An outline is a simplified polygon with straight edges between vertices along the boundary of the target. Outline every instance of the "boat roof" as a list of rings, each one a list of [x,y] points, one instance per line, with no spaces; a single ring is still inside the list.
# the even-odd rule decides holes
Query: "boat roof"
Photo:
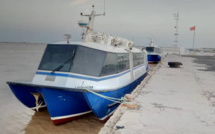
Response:
[[[66,45],[64,44],[70,45],[77,45],[84,46],[86,47],[95,49],[108,52],[117,53],[128,53],[128,51],[125,51],[129,49],[124,46],[117,45],[117,46],[105,44],[96,43],[94,42],[70,42],[69,44],[65,41],[60,41],[62,42],[59,42],[48,44],[51,45],[53,44],[54,45],[58,44],[56,45]],[[134,53],[140,53],[145,51],[142,51],[139,49],[135,47],[132,47],[132,50],[129,50]]]

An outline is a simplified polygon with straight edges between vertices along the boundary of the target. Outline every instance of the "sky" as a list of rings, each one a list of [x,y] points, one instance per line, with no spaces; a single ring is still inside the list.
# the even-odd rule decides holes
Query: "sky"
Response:
[[[215,1],[213,0],[106,0],[105,4],[106,14],[105,16],[96,17],[94,27],[94,31],[100,32],[126,38],[134,41],[136,46],[144,46],[149,44],[150,40],[149,38],[154,37],[154,43],[160,46],[167,46],[172,47],[174,44],[174,34],[175,30],[174,27],[176,23],[174,19],[174,13],[179,12],[179,27],[178,46],[190,48],[193,44],[193,37],[194,31],[190,31],[190,27],[196,26],[195,37],[195,47],[202,47],[206,48],[210,47],[215,48],[215,7],[214,9]],[[93,3],[95,6],[95,11],[98,13],[104,13],[104,0],[0,0],[0,42],[19,42],[42,43],[52,43],[64,40],[63,36],[66,32],[72,35],[71,41],[80,41],[82,30],[78,25],[79,20],[87,20],[87,18],[80,16],[80,12],[87,13],[91,13]]]

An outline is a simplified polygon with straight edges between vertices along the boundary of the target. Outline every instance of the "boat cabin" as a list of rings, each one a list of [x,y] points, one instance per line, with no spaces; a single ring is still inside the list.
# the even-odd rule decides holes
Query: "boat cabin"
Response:
[[[129,64],[129,53],[114,53],[96,49],[88,47],[75,44],[71,45],[66,44],[64,45],[52,44],[48,44],[38,69],[39,70],[51,71],[53,74],[55,71],[64,72],[68,72],[85,75],[98,77],[110,75],[119,73],[130,69]],[[144,53],[139,52],[141,53],[134,53],[133,56],[133,65],[134,67],[144,63]]]

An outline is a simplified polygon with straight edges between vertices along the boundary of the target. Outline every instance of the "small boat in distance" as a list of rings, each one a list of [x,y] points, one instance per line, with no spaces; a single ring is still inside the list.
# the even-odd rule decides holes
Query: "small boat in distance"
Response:
[[[145,49],[148,53],[148,63],[157,63],[161,60],[162,56],[162,52],[161,48],[156,45],[153,43],[153,39],[151,39],[150,45],[146,47],[145,48]]]
[[[32,82],[7,82],[16,97],[26,106],[37,111],[43,107],[47,107],[49,113],[52,121],[56,125],[68,122],[79,117],[92,112],[101,120],[103,121],[107,120],[110,115],[112,115],[121,102],[115,100],[118,100],[126,94],[132,92],[135,88],[146,76],[148,71],[147,52],[144,50],[140,50],[134,47],[134,43],[130,40],[101,33],[97,33],[93,31],[94,20],[96,16],[100,16],[105,14],[96,14],[93,8],[91,14],[85,14],[81,13],[82,16],[88,17],[89,22],[79,21],[79,26],[87,29],[83,34],[83,41],[79,42],[69,42],[70,35],[66,34],[65,37],[67,41],[60,42],[52,44],[48,44],[45,51],[39,66],[35,74]]]

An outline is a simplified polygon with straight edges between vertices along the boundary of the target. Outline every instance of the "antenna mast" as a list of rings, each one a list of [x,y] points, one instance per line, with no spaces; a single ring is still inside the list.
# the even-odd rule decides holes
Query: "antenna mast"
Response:
[[[105,0],[104,1],[104,17],[105,15],[105,10],[106,12],[105,5]]]
[[[179,14],[178,11],[175,15],[174,13],[174,19],[176,20],[176,24],[174,28],[175,28],[175,33],[174,34],[175,38],[174,43],[175,41],[174,47],[175,45],[175,52],[176,54],[176,50],[178,43],[178,34],[179,36],[178,31],[178,26],[179,18]]]
[[[86,28],[86,32],[83,34],[81,34],[85,36],[84,38],[82,37],[85,41],[85,42],[92,41],[93,30],[94,24],[94,20],[96,16],[100,16],[105,15],[105,13],[101,14],[96,14],[95,10],[94,12],[94,7],[96,6],[92,5],[92,9],[93,8],[91,12],[91,14],[84,14],[82,13],[79,15],[88,17],[89,21],[88,23],[81,21],[78,22],[79,26],[82,27]]]
[[[150,41],[150,44],[148,44],[152,47],[153,46],[153,42],[154,40],[153,35],[150,39],[149,37]]]

